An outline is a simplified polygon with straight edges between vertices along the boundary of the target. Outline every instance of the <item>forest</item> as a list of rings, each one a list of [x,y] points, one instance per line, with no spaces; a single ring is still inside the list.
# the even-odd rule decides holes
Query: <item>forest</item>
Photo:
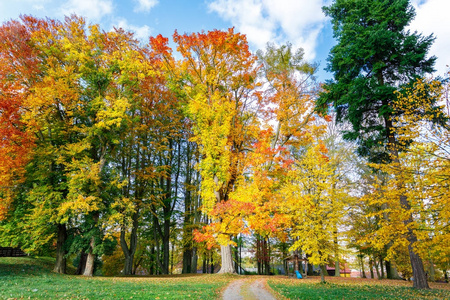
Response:
[[[258,274],[268,274],[294,256],[307,258],[308,264],[320,267],[322,279],[332,265],[337,275],[352,256],[367,277],[412,279],[415,288],[428,288],[427,280],[447,279],[450,268],[450,110],[448,78],[432,78],[435,58],[427,53],[435,38],[406,30],[415,13],[408,1],[336,1],[323,10],[331,19],[337,44],[330,51],[327,69],[335,77],[323,83],[314,78],[318,64],[304,60],[304,49],[294,49],[291,44],[270,44],[252,54],[245,36],[233,28],[180,34],[176,30],[171,39],[158,35],[143,43],[121,28],[107,31],[75,14],[62,20],[25,16],[0,25],[0,247],[18,247],[29,254],[56,257],[55,272],[66,273],[67,264],[74,264],[80,276],[191,273],[243,273],[242,248],[250,250]]]

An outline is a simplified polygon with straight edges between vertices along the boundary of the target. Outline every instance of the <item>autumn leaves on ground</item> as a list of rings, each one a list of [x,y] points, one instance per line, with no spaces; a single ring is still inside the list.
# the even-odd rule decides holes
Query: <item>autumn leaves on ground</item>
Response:
[[[123,277],[102,277],[88,278],[80,276],[62,275],[52,272],[53,259],[45,258],[0,258],[0,299],[149,299],[221,299],[225,287],[233,281],[240,279],[250,282],[261,279],[267,282],[268,288],[277,299],[396,299],[448,299],[450,295],[450,288],[448,284],[432,284],[433,290],[416,290],[411,288],[411,283],[398,280],[377,280],[350,278],[342,278],[326,277],[328,284],[321,284],[319,276],[302,280],[290,279],[285,276],[249,276],[212,274],[208,275],[197,274],[153,276]],[[247,297],[242,293],[243,299],[253,299]]]
[[[236,276],[187,276],[198,273],[255,273],[262,275],[302,272],[321,276],[322,287],[313,280],[268,279],[269,286],[286,297],[315,298],[327,293],[362,293],[397,298],[444,297],[445,292],[429,290],[429,282],[447,281],[450,268],[450,135],[448,90],[450,81],[430,78],[435,58],[427,54],[434,38],[405,30],[415,14],[408,0],[336,0],[322,10],[331,19],[337,44],[330,52],[328,68],[335,78],[322,84],[315,79],[316,64],[303,60],[303,50],[269,43],[266,48],[252,54],[244,34],[231,29],[179,34],[175,31],[172,40],[177,49],[171,49],[169,39],[157,34],[144,44],[122,29],[104,30],[78,16],[66,17],[63,21],[23,16],[0,25],[0,246],[20,248],[28,254],[54,257],[54,273],[74,273],[88,277],[98,276],[165,275],[182,273],[184,277],[138,278],[84,278],[43,272],[36,276],[32,267],[17,268],[12,264],[0,264],[6,290],[37,297],[77,297],[66,288],[74,284],[87,299],[106,292],[105,298],[121,295],[132,297],[212,297]],[[379,281],[396,287],[346,285],[326,283],[327,267],[338,275],[344,267],[359,270],[362,277],[411,280],[415,290],[400,288],[404,281]]]

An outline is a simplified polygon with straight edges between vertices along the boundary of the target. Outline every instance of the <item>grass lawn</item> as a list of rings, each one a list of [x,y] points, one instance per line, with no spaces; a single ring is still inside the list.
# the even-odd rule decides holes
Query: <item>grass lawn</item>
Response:
[[[412,283],[399,280],[383,280],[371,279],[326,277],[327,284],[320,284],[320,278],[314,277],[300,280],[298,279],[291,279],[280,277],[275,277],[268,280],[269,286],[276,292],[288,299],[320,299],[325,300],[344,299],[348,300],[355,299],[409,299],[413,300],[426,299],[450,299],[450,284],[430,283],[432,290],[416,290],[412,288]]]
[[[237,277],[233,276],[207,275],[196,275],[188,276],[184,275],[172,276],[144,277],[99,277],[87,278],[80,276],[55,274],[51,272],[54,260],[46,258],[0,258],[0,299],[122,299],[218,299],[222,288]]]

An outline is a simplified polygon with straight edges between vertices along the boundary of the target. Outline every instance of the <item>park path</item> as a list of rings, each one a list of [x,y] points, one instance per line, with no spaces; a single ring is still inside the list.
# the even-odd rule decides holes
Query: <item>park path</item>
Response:
[[[223,293],[222,299],[225,300],[276,300],[276,299],[265,287],[266,279],[247,280],[243,279],[239,279],[230,283],[227,287]]]

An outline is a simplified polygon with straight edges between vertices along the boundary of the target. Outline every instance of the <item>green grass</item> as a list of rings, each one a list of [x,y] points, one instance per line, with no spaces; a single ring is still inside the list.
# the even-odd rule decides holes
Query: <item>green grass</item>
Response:
[[[0,258],[0,299],[121,299],[215,299],[220,298],[220,290],[236,277],[232,276],[208,275],[143,277],[100,277],[88,278],[71,275],[62,275],[51,272],[53,261],[47,258]]]
[[[428,290],[417,290],[412,288],[409,283],[403,281],[393,280],[382,280],[384,281],[352,278],[330,278],[326,280],[333,281],[325,284],[320,283],[318,279],[311,279],[299,280],[283,278],[273,278],[268,281],[269,286],[275,291],[286,298],[291,299],[318,299],[325,300],[344,299],[348,300],[357,299],[415,299],[413,300],[425,299],[429,300],[434,299],[450,299],[450,290],[435,288]],[[449,288],[444,285],[440,285],[441,288]]]

